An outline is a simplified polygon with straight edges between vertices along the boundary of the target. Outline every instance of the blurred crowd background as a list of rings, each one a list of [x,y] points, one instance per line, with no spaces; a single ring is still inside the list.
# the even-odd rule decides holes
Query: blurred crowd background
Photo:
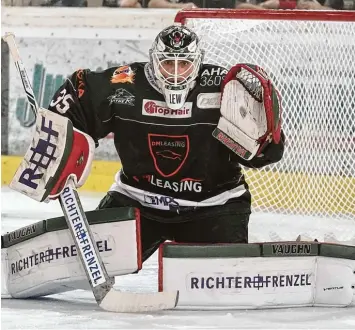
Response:
[[[289,9],[312,10],[355,10],[355,0],[2,0],[2,5],[9,6],[51,6],[74,7],[110,7],[133,8],[177,8],[225,8],[248,9],[262,10],[269,9]]]

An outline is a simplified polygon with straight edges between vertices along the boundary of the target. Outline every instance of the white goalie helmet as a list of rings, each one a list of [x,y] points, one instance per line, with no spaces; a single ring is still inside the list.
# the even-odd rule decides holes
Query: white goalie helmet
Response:
[[[186,100],[188,93],[195,84],[203,58],[204,52],[200,49],[198,36],[191,30],[185,26],[173,25],[166,28],[158,34],[150,50],[150,59],[153,72],[169,108],[174,109],[178,109],[182,108]]]

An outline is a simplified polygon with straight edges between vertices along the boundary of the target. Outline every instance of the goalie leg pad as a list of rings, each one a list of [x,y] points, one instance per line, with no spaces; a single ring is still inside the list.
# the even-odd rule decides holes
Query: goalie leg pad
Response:
[[[249,309],[318,306],[338,307],[355,306],[355,246],[348,246],[332,244],[303,242],[274,242],[269,243],[206,245],[167,243],[161,246],[159,256],[159,284],[163,291],[179,290],[179,300],[177,308],[190,309]]]
[[[78,289],[90,289],[90,287],[73,240],[68,228],[64,216],[42,221],[6,234],[2,236],[2,295],[7,294],[15,298],[25,298],[48,295]],[[93,231],[98,249],[107,268],[110,277],[134,273],[142,268],[142,256],[140,247],[139,214],[138,209],[127,207],[88,211],[86,215]]]

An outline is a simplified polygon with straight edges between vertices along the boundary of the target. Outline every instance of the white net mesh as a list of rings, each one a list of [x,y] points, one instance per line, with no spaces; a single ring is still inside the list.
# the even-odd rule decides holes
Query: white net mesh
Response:
[[[228,69],[237,63],[247,62],[259,65],[266,70],[281,93],[283,110],[283,128],[287,141],[283,159],[278,163],[256,171],[246,170],[247,180],[251,188],[253,211],[277,213],[282,218],[282,214],[300,214],[309,219],[328,218],[337,221],[349,220],[355,225],[355,13],[352,21],[330,21],[326,14],[324,21],[299,20],[275,19],[247,19],[247,14],[241,19],[210,18],[212,13],[207,10],[204,18],[189,18],[184,22],[199,35],[206,53],[205,62],[224,66]]]

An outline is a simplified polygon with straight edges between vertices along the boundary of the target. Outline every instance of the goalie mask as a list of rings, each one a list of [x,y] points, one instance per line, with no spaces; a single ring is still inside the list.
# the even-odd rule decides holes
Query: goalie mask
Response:
[[[174,109],[180,109],[185,103],[188,93],[194,86],[203,58],[203,52],[199,46],[199,40],[196,34],[188,28],[184,26],[173,25],[163,30],[156,38],[150,51],[150,58],[152,69],[169,108]]]

